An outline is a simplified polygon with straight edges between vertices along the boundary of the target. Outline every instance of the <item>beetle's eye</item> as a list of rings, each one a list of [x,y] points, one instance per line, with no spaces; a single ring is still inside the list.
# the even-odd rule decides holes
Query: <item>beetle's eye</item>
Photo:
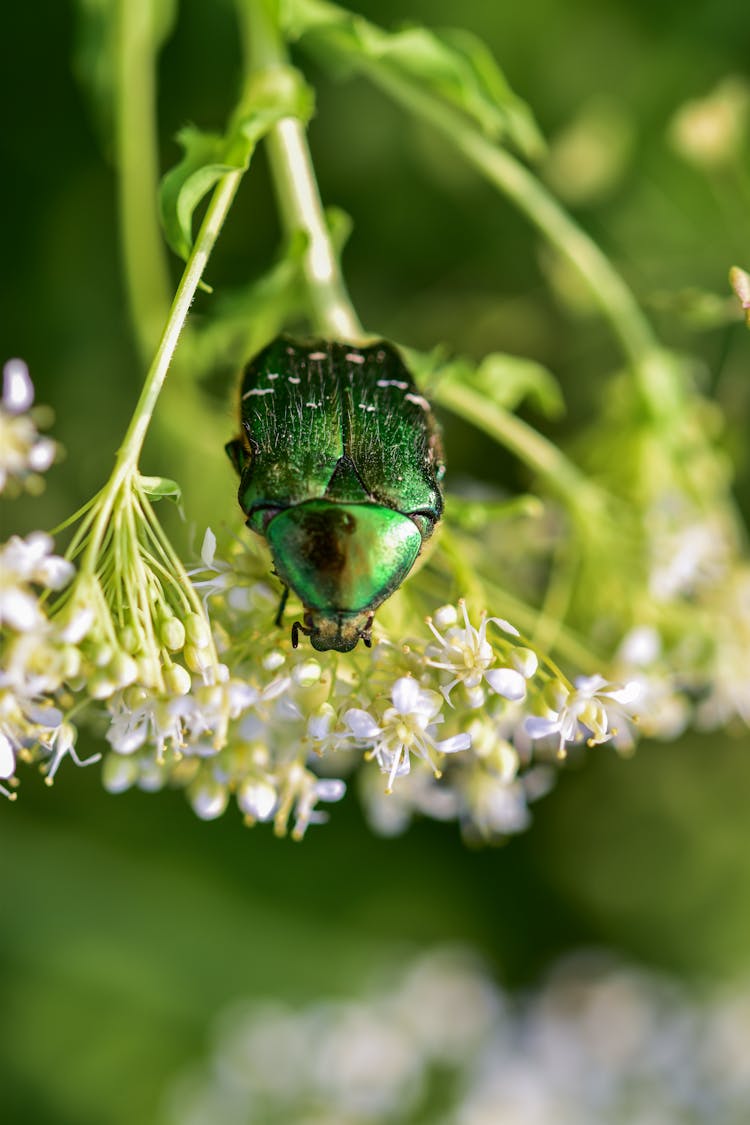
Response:
[[[410,514],[410,518],[417,526],[423,539],[430,537],[435,527],[435,518],[430,512],[416,512]]]

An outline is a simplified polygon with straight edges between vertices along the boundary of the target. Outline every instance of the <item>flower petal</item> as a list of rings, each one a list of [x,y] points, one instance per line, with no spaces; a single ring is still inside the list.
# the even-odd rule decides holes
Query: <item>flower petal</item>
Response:
[[[341,800],[345,794],[346,790],[346,785],[343,780],[335,778],[324,778],[317,781],[315,785],[315,792],[318,799],[328,802],[335,802]]]
[[[34,402],[34,387],[28,371],[27,365],[20,359],[11,359],[3,367],[3,387],[2,404],[8,413],[16,414],[26,412]]]
[[[205,533],[201,549],[201,560],[207,568],[212,568],[214,564],[214,560],[216,547],[216,537],[209,526]]]
[[[6,779],[12,776],[15,770],[15,756],[10,742],[5,735],[0,732],[0,778]]]
[[[463,733],[441,741],[434,742],[433,745],[435,750],[445,754],[468,750],[471,746],[471,736],[467,733]]]
[[[349,727],[355,737],[359,739],[371,739],[378,738],[382,733],[381,729],[372,717],[367,711],[359,709],[348,709],[343,716],[345,722]]]
[[[526,682],[522,674],[513,669],[505,668],[487,670],[485,678],[494,692],[503,697],[513,701],[522,700],[526,694]]]
[[[542,738],[560,732],[561,725],[559,716],[553,719],[533,715],[526,718],[523,725],[525,732],[533,739]]]
[[[398,679],[393,686],[391,697],[395,709],[402,715],[410,714],[417,709],[421,692],[418,682],[412,677],[406,676]]]

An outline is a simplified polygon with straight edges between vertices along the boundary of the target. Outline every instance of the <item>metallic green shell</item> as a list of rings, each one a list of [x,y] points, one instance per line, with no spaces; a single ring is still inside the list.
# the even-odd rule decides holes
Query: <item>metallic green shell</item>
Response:
[[[279,578],[299,596],[306,610],[305,627],[315,647],[347,650],[368,634],[373,612],[402,582],[441,515],[443,503],[440,482],[444,471],[438,430],[429,404],[416,387],[395,348],[384,342],[361,348],[334,342],[301,344],[282,337],[269,344],[245,369],[240,395],[242,435],[226,448],[241,475],[239,498],[250,528],[267,537]]]

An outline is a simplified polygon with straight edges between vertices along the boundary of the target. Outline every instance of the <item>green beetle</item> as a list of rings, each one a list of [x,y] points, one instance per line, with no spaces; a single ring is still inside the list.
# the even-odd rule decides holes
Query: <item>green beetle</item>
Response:
[[[420,394],[395,347],[383,341],[361,348],[338,342],[299,343],[281,336],[259,353],[245,368],[240,393],[240,435],[225,447],[240,476],[239,499],[248,527],[267,539],[276,573],[286,588],[277,619],[279,624],[289,588],[296,592],[304,607],[304,622],[292,625],[292,644],[297,647],[299,631],[309,636],[315,650],[351,651],[361,638],[368,647],[374,611],[401,585],[440,518],[444,504],[440,484],[444,471],[439,432],[428,401]]]

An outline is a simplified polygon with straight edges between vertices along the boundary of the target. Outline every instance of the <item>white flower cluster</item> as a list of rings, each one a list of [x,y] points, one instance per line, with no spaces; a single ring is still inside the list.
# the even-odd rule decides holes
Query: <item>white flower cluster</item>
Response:
[[[437,950],[410,963],[387,989],[373,989],[363,996],[295,1008],[282,1003],[234,1002],[217,1020],[209,1058],[173,1079],[165,1094],[166,1119],[173,1125],[202,1125],[254,1121],[282,1125],[386,1125],[428,1120],[438,1125],[479,1125],[541,1122],[563,1125],[619,1125],[623,1122],[657,1122],[661,1125],[745,1122],[750,1093],[746,1046],[750,1033],[750,988],[744,987],[698,1001],[678,983],[601,955],[583,954],[566,959],[537,990],[519,997],[500,990],[475,958],[464,952]]]
[[[0,405],[0,493],[15,491],[24,487],[31,491],[38,491],[41,484],[41,474],[51,466],[56,454],[56,443],[49,438],[40,435],[31,410],[34,400],[34,389],[26,364],[18,359],[12,359],[5,364],[3,371],[3,387]]]
[[[632,750],[637,733],[674,739],[691,720],[704,727],[749,720],[750,578],[733,561],[728,534],[682,534],[692,512],[666,512],[683,550],[652,559],[652,603],[657,620],[668,621],[673,605],[687,604],[706,619],[704,633],[713,642],[690,647],[678,629],[669,636],[654,625],[637,627],[623,640],[612,667],[617,683],[595,673],[570,681],[508,622],[483,612],[473,617],[465,602],[440,607],[424,626],[416,617],[397,640],[377,627],[372,648],[312,655],[309,647],[292,648],[289,625],[273,628],[279,596],[268,586],[268,558],[251,537],[229,541],[221,559],[212,532],[205,535],[199,569],[188,576],[153,513],[146,481],[135,472],[83,509],[68,553],[80,566],[54,554],[51,537],[38,531],[0,547],[0,619],[5,660],[0,675],[0,776],[6,796],[15,792],[18,760],[36,761],[51,782],[64,756],[77,762],[75,722],[92,718],[109,747],[102,768],[107,790],[183,788],[198,817],[215,819],[234,801],[247,823],[270,822],[277,833],[302,837],[308,826],[327,819],[320,805],[340,800],[355,773],[369,822],[380,834],[400,833],[415,815],[457,821],[468,838],[491,841],[527,827],[530,803],[547,791],[571,748],[609,743],[622,753]],[[19,408],[34,398],[17,363],[6,372],[7,400]],[[663,539],[664,521],[659,519],[650,538]]]
[[[210,604],[216,646],[233,676],[225,737],[219,745],[204,734],[215,728],[214,698],[221,684],[203,685],[186,697],[157,697],[132,686],[110,698],[109,754],[104,765],[105,786],[116,792],[135,784],[150,790],[166,784],[184,786],[197,814],[209,820],[222,814],[233,797],[248,823],[272,821],[277,832],[302,836],[308,825],[325,819],[317,802],[337,800],[344,794],[346,780],[363,762],[374,761],[380,772],[364,765],[359,769],[367,814],[376,829],[389,834],[403,829],[415,813],[460,821],[467,834],[485,839],[521,830],[528,822],[528,802],[548,789],[554,771],[551,765],[568,743],[609,741],[625,725],[626,694],[596,676],[577,687],[566,685],[505,620],[483,617],[475,628],[464,605],[442,607],[429,624],[432,636],[397,646],[381,636],[371,650],[310,656],[309,650],[292,648],[288,630],[270,631],[276,601],[265,581],[267,561],[249,542],[231,544],[228,559],[217,559],[215,538],[209,530],[204,540],[201,565],[193,581]],[[534,722],[556,731],[553,747],[533,753]]]
[[[75,749],[76,729],[65,717],[67,684],[75,681],[80,672],[81,658],[79,646],[92,620],[84,611],[62,624],[49,619],[37,588],[57,590],[70,581],[74,571],[71,564],[52,553],[52,539],[42,532],[34,532],[25,539],[15,536],[0,548],[0,632],[3,642],[3,664],[0,670],[0,778],[11,786],[0,785],[0,792],[12,797],[19,759],[42,760],[46,779],[51,783],[63,758],[68,755],[80,765]]]

